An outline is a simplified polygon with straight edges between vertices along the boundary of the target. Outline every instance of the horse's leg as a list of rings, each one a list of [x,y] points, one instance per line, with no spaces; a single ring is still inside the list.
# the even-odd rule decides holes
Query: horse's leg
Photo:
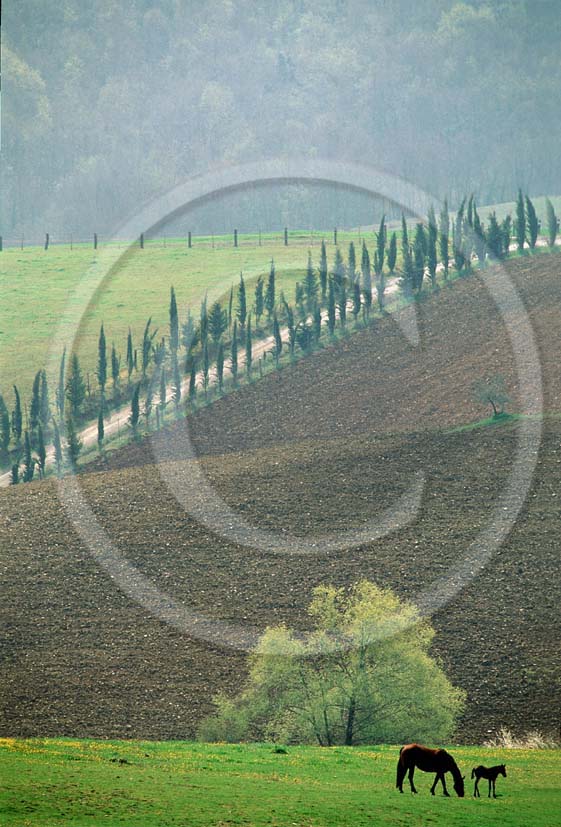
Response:
[[[434,797],[435,793],[435,789],[438,781],[440,777],[440,773],[439,775],[438,771],[435,777],[434,782],[430,790],[431,793]]]
[[[414,785],[413,779],[414,775],[415,767],[413,764],[410,768],[409,773],[409,780],[410,782],[411,792],[416,794],[418,792],[417,791]]]
[[[399,759],[397,767],[397,780],[396,785],[400,792],[403,793],[403,781],[406,773],[406,769],[402,763]]]
[[[441,774],[441,779],[443,790],[444,795],[449,798],[449,794],[446,787],[445,778],[445,774],[443,771]]]
[[[474,789],[474,797],[480,797],[479,788],[478,790],[479,779],[480,781],[479,776],[476,776],[475,784]]]
[[[495,787],[496,779],[494,778],[492,779],[493,793],[493,798],[496,798],[496,792]]]
[[[489,778],[488,783],[488,797],[491,797],[491,788],[492,782],[491,778]]]

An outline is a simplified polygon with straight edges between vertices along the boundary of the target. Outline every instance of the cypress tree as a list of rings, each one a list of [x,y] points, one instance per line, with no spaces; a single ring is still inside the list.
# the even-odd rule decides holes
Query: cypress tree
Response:
[[[191,362],[188,393],[190,402],[193,403],[195,402],[197,389],[196,388],[196,379],[197,375],[196,366],[196,361],[193,359]]]
[[[264,301],[265,308],[270,319],[274,312],[276,304],[275,288],[276,289],[275,283],[276,275],[274,261],[271,259],[271,264]]]
[[[179,367],[179,363],[176,350],[174,351],[171,358],[172,362],[172,398],[177,414],[179,407],[182,393],[181,384],[181,377]]]
[[[368,318],[372,302],[372,286],[370,264],[370,259],[365,242],[363,242],[362,250],[361,263],[362,286],[364,301],[364,309],[366,318]],[[329,326],[329,319],[328,321],[328,328]]]
[[[402,253],[403,257],[405,257],[405,253],[410,250],[409,249],[408,230],[407,225],[404,214],[402,212],[402,239],[401,237]]]
[[[11,436],[11,428],[9,412],[2,395],[0,393],[0,454],[5,457],[8,453]]]
[[[251,319],[251,313],[247,320],[246,334],[245,347],[245,360],[246,372],[249,379],[251,375],[252,363],[252,342]]]
[[[439,217],[440,249],[440,257],[444,272],[444,279],[447,280],[449,273],[449,263],[450,259],[449,250],[450,220],[447,199],[445,199]]]
[[[311,252],[308,250],[308,255],[306,275],[304,283],[304,288],[306,299],[306,308],[308,313],[311,313],[317,301],[318,293],[318,282],[313,268]]]
[[[154,385],[153,378],[152,376],[152,381],[148,385],[145,398],[144,405],[144,411],[143,411],[146,421],[146,427],[149,428],[150,426],[150,418],[152,413],[153,407]],[[157,428],[159,431],[159,409],[156,409],[157,415]]]
[[[416,228],[413,249],[414,278],[413,285],[414,290],[418,292],[422,290],[425,266],[425,251],[427,247],[425,232],[423,224],[418,221]]]
[[[337,246],[335,253],[335,257],[333,269],[333,279],[337,290],[342,286],[345,280],[345,267],[342,255],[339,248]]]
[[[321,308],[318,301],[315,306],[313,312],[312,332],[314,340],[317,342],[319,342],[321,335],[321,325],[322,321],[321,312]],[[355,287],[358,288],[359,298],[360,301],[360,286],[358,282],[355,282]]]
[[[537,216],[535,208],[528,195],[525,199],[527,220],[528,239],[531,250],[535,249],[540,227],[540,222]]]
[[[98,343],[97,377],[102,396],[104,396],[107,377],[107,363],[106,340],[103,323],[101,325]]]
[[[466,259],[464,253],[463,239],[465,204],[465,196],[458,210],[453,228],[453,251],[455,267],[460,274],[466,263]]]
[[[335,331],[336,317],[335,290],[334,280],[332,276],[329,278],[328,293],[328,306],[327,310],[328,316],[328,330],[330,335],[333,336]]]
[[[186,360],[185,364],[186,368],[186,372],[188,372],[190,368],[190,360],[193,351],[196,347],[198,343],[198,335],[194,319],[189,308],[187,310],[186,322],[182,326],[182,344],[186,352]]]
[[[29,412],[29,424],[32,436],[36,433],[40,418],[40,409],[41,405],[40,401],[41,371],[39,370],[34,377],[30,407]]]
[[[296,339],[296,329],[294,319],[294,314],[292,309],[285,301],[285,310],[287,318],[287,323],[289,339],[289,353],[291,358],[293,358],[295,349]]]
[[[503,252],[503,258],[507,258],[509,254],[510,250],[510,246],[512,230],[512,220],[510,214],[507,214],[501,223],[500,229],[501,229]]]
[[[550,199],[546,198],[546,205],[547,226],[548,244],[551,249],[555,246],[557,235],[559,231],[560,222],[556,215],[554,207]]]
[[[223,391],[224,367],[224,346],[222,340],[219,344],[216,365],[217,377],[218,389],[221,394]]]
[[[494,210],[489,216],[488,221],[488,229],[486,234],[487,246],[492,257],[499,260],[504,259],[504,243],[503,234],[497,220]]]
[[[299,314],[300,318],[302,321],[306,318],[305,297],[305,293],[303,285],[298,281],[295,286],[295,304]]]
[[[39,421],[45,434],[47,432],[49,423],[51,417],[50,413],[48,387],[46,371],[42,369],[41,373],[39,403]]]
[[[388,248],[388,257],[387,262],[390,273],[393,276],[394,272],[397,260],[397,235],[393,231]]]
[[[11,476],[10,485],[17,485],[19,482],[19,460],[15,460],[17,461],[12,464],[11,472]]]
[[[225,332],[227,328],[227,319],[226,314],[221,305],[217,300],[212,306],[208,318],[208,331],[214,343],[218,344],[222,336]]]
[[[304,354],[308,354],[311,352],[313,337],[311,328],[306,323],[299,323],[296,333],[296,339],[299,346]]]
[[[238,371],[238,345],[237,322],[234,322],[233,332],[231,344],[231,371],[234,387],[237,383]]]
[[[526,218],[524,202],[524,198],[521,190],[519,188],[516,207],[515,233],[518,251],[523,252],[526,234]]]
[[[208,337],[208,317],[207,298],[206,294],[201,304],[199,324],[199,336],[201,345],[206,341]]]
[[[383,215],[381,219],[378,233],[376,235],[377,254],[378,264],[378,276],[382,273],[384,264],[387,238],[387,229],[385,221],[385,215]]]
[[[404,296],[408,299],[412,296],[415,283],[415,272],[414,265],[410,248],[408,247],[403,250],[402,274],[399,280],[399,284]]]
[[[46,467],[46,449],[42,425],[39,424],[37,432],[37,461],[40,478],[44,478]]]
[[[344,280],[337,291],[337,306],[339,310],[339,316],[341,327],[344,328],[346,324],[347,291],[345,282]]]
[[[361,295],[360,282],[356,280],[353,284],[353,303],[352,312],[354,319],[356,325],[357,320],[361,310]]]
[[[62,445],[59,428],[57,423],[58,422],[54,421],[53,426],[53,442],[55,463],[57,471],[57,476],[60,476],[62,470],[63,464],[63,456]]]
[[[433,206],[431,204],[428,214],[427,252],[427,265],[433,290],[436,286],[437,254],[437,229],[436,218]]]
[[[167,380],[165,366],[162,364],[160,368],[159,379],[159,407],[163,420],[165,417],[165,411],[167,403]]]
[[[35,461],[32,456],[31,440],[30,435],[28,430],[26,429],[24,439],[24,456],[23,461],[24,463],[23,482],[28,482],[32,481],[34,474]]]
[[[62,419],[64,415],[65,399],[65,377],[66,355],[66,347],[64,347],[62,355],[59,370],[59,378],[56,393],[56,405],[59,417]]]
[[[66,436],[68,456],[71,466],[75,466],[82,448],[82,443],[76,430],[74,420],[71,415],[67,415],[66,426]]]
[[[232,323],[233,303],[234,289],[232,284],[229,295],[228,308],[228,329],[230,331]]]
[[[101,405],[99,409],[97,423],[97,442],[99,451],[101,451],[103,446],[104,436],[104,422],[103,405]]]
[[[356,255],[354,243],[352,240],[349,245],[348,259],[347,270],[349,283],[353,285],[356,280]]]
[[[179,321],[176,297],[173,285],[170,290],[169,321],[170,335],[169,339],[171,352],[176,354],[179,347]]]
[[[282,352],[282,339],[280,331],[280,327],[276,313],[275,312],[273,320],[273,327],[274,349],[274,356],[277,368],[278,368],[279,364],[279,360]]]
[[[325,301],[327,292],[328,274],[328,266],[325,242],[322,239],[320,258],[319,273],[322,301]]]
[[[12,431],[16,444],[19,444],[21,441],[23,421],[21,403],[20,395],[17,386],[13,386],[15,401],[14,408],[12,412],[11,423]]]
[[[475,202],[474,201],[473,210],[473,234],[475,246],[475,251],[481,267],[485,267],[486,251],[486,239],[484,227],[480,219]]]
[[[376,250],[374,254],[374,262],[375,284],[380,312],[383,312],[385,300],[384,295],[386,286],[384,273],[383,272],[383,266],[380,262],[378,255],[378,250]]]
[[[71,417],[76,417],[79,413],[86,396],[86,389],[77,353],[73,353],[70,362],[70,370],[67,378],[66,389],[66,396],[70,406]]]
[[[240,274],[240,282],[238,288],[238,296],[237,319],[242,329],[245,327],[247,316],[247,312],[246,291],[242,272]]]
[[[129,418],[129,423],[136,439],[140,415],[140,409],[139,398],[141,382],[136,382],[131,399],[131,410]]]
[[[127,342],[126,359],[128,376],[129,384],[134,367],[134,353],[132,335],[131,329],[129,327],[127,338]]]
[[[206,340],[203,345],[202,359],[203,361],[203,383],[205,398],[206,398],[208,390],[209,380],[210,358],[209,360],[208,342]]]
[[[111,350],[111,370],[113,387],[114,397],[116,398],[118,394],[120,381],[120,358],[117,353],[113,342]]]
[[[262,276],[259,276],[256,283],[255,292],[254,309],[257,326],[264,311],[264,281]]]
[[[151,316],[145,326],[143,334],[141,356],[142,354],[142,376],[144,380],[146,377],[148,368],[150,363],[154,348],[153,341],[157,333],[157,329],[153,331],[150,330],[151,326]]]

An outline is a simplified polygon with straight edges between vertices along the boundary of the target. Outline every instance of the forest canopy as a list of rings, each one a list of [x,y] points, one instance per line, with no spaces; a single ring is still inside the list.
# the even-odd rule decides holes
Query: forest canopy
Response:
[[[51,231],[65,236],[111,232],[143,202],[188,176],[224,164],[271,157],[303,155],[369,163],[412,180],[436,197],[453,199],[477,185],[479,204],[511,200],[519,186],[532,194],[559,192],[561,185],[561,162],[556,148],[561,116],[561,17],[556,0],[465,1],[355,0],[282,0],[271,4],[250,0],[213,0],[196,4],[170,0],[98,0],[94,4],[80,0],[10,0],[3,8],[3,110],[0,232],[7,236]],[[336,208],[348,224],[374,220],[365,198],[335,192],[320,198],[295,188],[269,194],[269,224],[326,223]],[[238,197],[236,202],[206,206],[192,225],[198,231],[221,231],[228,222],[224,213],[237,204],[247,226],[255,228],[262,213],[262,199]]]

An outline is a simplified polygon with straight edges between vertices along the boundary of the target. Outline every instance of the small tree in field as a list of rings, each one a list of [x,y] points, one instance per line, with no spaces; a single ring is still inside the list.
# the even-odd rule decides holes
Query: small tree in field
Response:
[[[414,740],[443,741],[450,737],[464,705],[465,693],[451,684],[440,665],[428,654],[435,632],[411,603],[401,602],[391,590],[384,590],[366,580],[347,591],[329,586],[316,587],[310,608],[313,630],[307,634],[296,636],[284,626],[271,627],[265,631],[249,661],[249,677],[245,689],[232,700],[222,695],[215,698],[218,713],[202,723],[200,738],[212,741],[262,741],[268,739],[288,743],[315,743],[322,746],[382,743],[402,743]]]
[[[391,275],[393,275],[396,266],[397,258],[397,236],[394,231],[391,236],[388,248],[387,264]]]
[[[270,269],[264,300],[264,304],[269,320],[274,312],[276,305],[276,288],[275,284],[276,276],[274,261],[272,259]]]
[[[556,215],[553,205],[549,198],[546,198],[546,205],[547,227],[548,244],[551,249],[555,246],[557,235],[559,231],[560,222]]]
[[[322,300],[325,300],[327,292],[328,280],[328,267],[325,243],[322,239],[320,258],[319,273]]]
[[[510,402],[510,398],[506,390],[504,378],[498,374],[489,379],[481,380],[474,385],[474,394],[476,401],[486,405],[490,405],[492,409],[494,418],[503,414],[505,406]]]
[[[72,467],[74,467],[82,450],[82,442],[77,432],[73,418],[69,414],[66,421],[66,434],[68,458]]]
[[[439,218],[440,252],[440,257],[444,271],[444,279],[447,280],[449,273],[449,263],[450,257],[449,252],[450,220],[447,200],[445,198]]]

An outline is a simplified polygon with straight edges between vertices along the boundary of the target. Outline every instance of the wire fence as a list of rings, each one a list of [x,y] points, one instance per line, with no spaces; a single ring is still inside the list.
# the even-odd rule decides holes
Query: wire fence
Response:
[[[375,228],[371,226],[363,226],[352,229],[342,229],[335,227],[329,230],[290,230],[286,228],[277,232],[261,231],[241,233],[236,229],[227,234],[217,234],[195,235],[189,231],[184,235],[154,236],[143,234],[134,240],[101,235],[93,232],[89,237],[46,233],[41,237],[20,235],[0,236],[0,252],[6,249],[42,248],[46,252],[50,247],[89,248],[96,250],[103,246],[112,245],[125,248],[136,245],[139,249],[162,247],[217,249],[277,246],[318,246],[322,241],[336,245],[341,238],[350,236],[371,241],[375,235]]]

